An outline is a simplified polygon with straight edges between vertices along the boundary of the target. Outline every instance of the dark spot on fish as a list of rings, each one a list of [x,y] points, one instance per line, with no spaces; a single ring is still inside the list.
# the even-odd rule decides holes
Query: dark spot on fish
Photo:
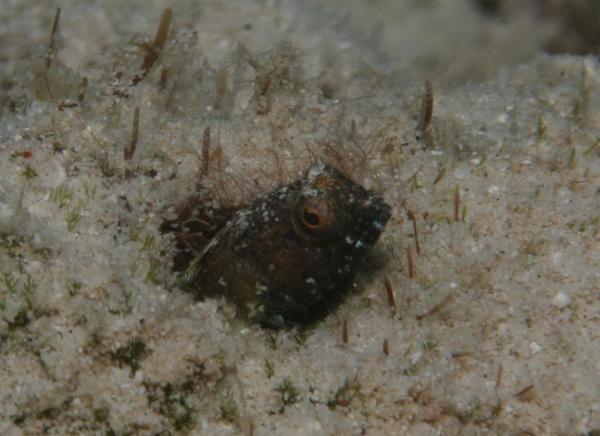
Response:
[[[238,210],[201,208],[201,204],[189,202],[181,209],[176,220],[165,222],[160,230],[174,232],[179,251],[175,258],[175,269],[182,272],[178,285],[200,297],[226,295],[247,318],[259,321],[264,325],[277,328],[299,324],[307,324],[325,316],[347,291],[358,268],[382,232],[390,216],[390,208],[378,194],[355,183],[334,167],[320,163],[309,168],[302,179],[279,188],[255,201],[252,205]]]

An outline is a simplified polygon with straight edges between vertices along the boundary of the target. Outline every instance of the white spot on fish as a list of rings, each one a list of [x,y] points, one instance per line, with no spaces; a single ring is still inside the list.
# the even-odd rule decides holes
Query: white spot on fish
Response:
[[[372,226],[373,224],[373,228],[374,226],[376,230],[380,232],[383,231],[384,227],[384,226],[381,222],[377,221],[373,221]]]

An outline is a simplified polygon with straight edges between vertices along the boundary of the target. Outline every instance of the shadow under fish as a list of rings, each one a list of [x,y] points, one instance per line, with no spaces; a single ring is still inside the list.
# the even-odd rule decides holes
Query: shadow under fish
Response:
[[[177,219],[165,222],[161,228],[163,232],[175,232],[179,251],[174,260],[176,270],[180,270],[179,286],[200,298],[224,295],[235,303],[241,314],[268,327],[277,328],[310,323],[325,316],[348,290],[358,268],[382,232],[390,216],[390,208],[378,194],[355,183],[337,169],[327,164],[318,164],[310,167],[302,178],[295,182],[281,187],[258,199],[248,207],[240,209],[203,209],[201,203],[188,202],[180,211]]]

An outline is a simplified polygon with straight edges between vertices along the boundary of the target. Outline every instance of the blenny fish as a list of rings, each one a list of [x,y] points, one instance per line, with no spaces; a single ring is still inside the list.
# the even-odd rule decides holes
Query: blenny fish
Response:
[[[179,286],[201,298],[224,295],[230,299],[244,316],[269,327],[278,328],[311,322],[327,314],[330,307],[349,287],[360,263],[379,237],[390,216],[390,208],[380,195],[357,184],[337,169],[327,164],[317,164],[310,167],[301,179],[272,191],[249,206],[234,212],[221,229],[217,231],[180,275]],[[197,219],[197,223],[207,220]]]

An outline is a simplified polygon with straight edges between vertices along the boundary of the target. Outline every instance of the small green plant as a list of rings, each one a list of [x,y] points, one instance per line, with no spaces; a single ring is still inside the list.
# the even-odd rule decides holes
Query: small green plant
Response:
[[[281,405],[280,413],[283,413],[286,407],[294,404],[300,401],[300,397],[298,389],[294,385],[288,377],[285,377],[281,383],[275,387],[275,391],[279,393],[282,406]]]
[[[87,180],[83,182],[83,190],[85,195],[88,202],[92,200],[94,198],[96,191],[96,187],[95,183]]]
[[[83,208],[84,206],[83,202],[79,201],[77,203],[69,212],[66,219],[68,231],[73,231],[77,224],[81,221]]]
[[[265,367],[267,378],[271,378],[274,374],[274,366],[272,362],[267,359],[264,359]]]
[[[426,352],[435,352],[438,348],[439,345],[437,341],[433,339],[432,340],[428,340],[424,342],[423,347]]]
[[[144,342],[139,338],[134,338],[125,345],[118,348],[113,352],[111,354],[111,359],[120,366],[125,365],[129,366],[131,370],[131,376],[133,376],[140,367],[140,362],[149,352]]]
[[[29,323],[31,319],[31,315],[34,301],[33,294],[36,287],[36,284],[30,275],[27,275],[24,281],[18,280],[9,272],[2,273],[2,280],[4,285],[9,293],[17,296],[20,301],[20,307],[13,320],[9,324],[11,330],[16,328],[23,327]],[[0,303],[1,308],[4,308],[7,300],[3,299]]]
[[[82,283],[76,280],[73,280],[67,283],[67,290],[70,296],[74,296],[78,294],[82,287]]]
[[[147,272],[145,277],[145,281],[146,283],[150,283],[157,284],[158,282],[158,269],[160,264],[158,260],[153,258],[151,258],[149,262],[149,264]]]
[[[10,250],[13,249],[17,248],[21,245],[22,241],[14,235],[5,233],[0,233],[0,247],[5,248]]]
[[[69,188],[63,183],[58,186],[51,191],[50,196],[50,200],[54,202],[58,205],[60,209],[64,208],[71,200],[73,196],[73,191]]]
[[[239,418],[236,402],[233,397],[229,391],[221,398],[219,406],[219,412],[221,419],[232,424],[236,424]]]
[[[25,168],[23,170],[23,175],[26,179],[30,180],[38,176],[37,172],[36,171],[30,164],[26,164]]]
[[[596,150],[600,151],[600,140],[597,140],[596,142],[589,147],[584,151],[583,155],[586,156],[590,155]]]
[[[273,333],[268,333],[265,337],[265,341],[268,347],[273,350],[276,350],[278,345],[277,342],[277,335]]]
[[[195,409],[189,405],[182,386],[178,387],[168,383],[163,385],[159,384],[145,383],[146,390],[149,392],[148,397],[149,402],[157,412],[169,419],[177,432],[181,432],[191,429],[194,419]]]
[[[134,241],[138,241],[145,227],[144,226],[145,223],[141,223],[136,221],[132,222],[128,225],[128,231],[130,240]]]
[[[28,274],[21,289],[21,294],[24,302],[26,306],[30,311],[33,306],[33,292],[36,286],[35,281]]]
[[[124,309],[124,314],[128,314],[132,312],[133,308],[132,303],[133,292],[127,288],[123,288]]]
[[[340,406],[344,407],[349,405],[354,397],[360,394],[360,385],[354,382],[352,382],[346,379],[343,384],[334,394],[333,398],[326,403],[328,407],[333,410]]]
[[[151,234],[147,234],[144,239],[142,244],[141,251],[146,251],[150,249],[154,244],[154,236]]]
[[[9,293],[15,293],[16,291],[16,280],[12,274],[13,273],[7,272],[2,273],[2,277],[4,285]]]
[[[302,346],[304,345],[308,337],[308,336],[305,331],[299,330],[292,334],[292,337],[297,344],[297,345]]]
[[[14,330],[14,329],[26,326],[30,321],[29,313],[27,309],[25,307],[21,307],[15,316],[12,322],[9,322],[9,328],[10,330]]]

